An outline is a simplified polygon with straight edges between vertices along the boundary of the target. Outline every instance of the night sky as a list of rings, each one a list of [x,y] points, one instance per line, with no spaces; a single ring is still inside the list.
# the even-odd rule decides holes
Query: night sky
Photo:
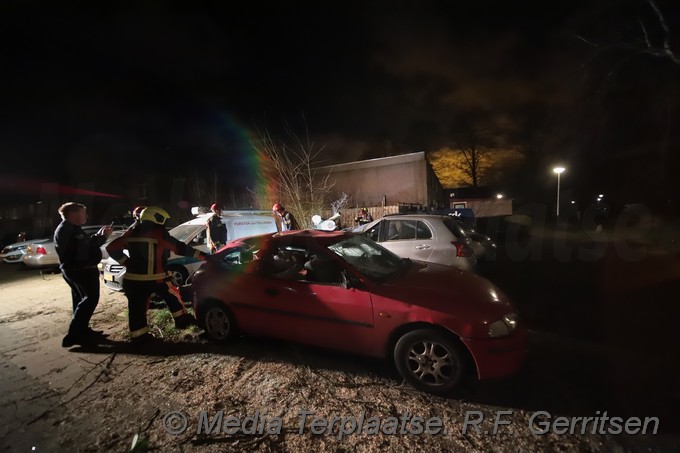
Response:
[[[0,140],[2,177],[25,178],[76,185],[85,181],[134,181],[149,170],[179,176],[209,167],[217,170],[236,187],[248,183],[246,133],[265,130],[282,138],[287,128],[324,146],[324,163],[457,146],[469,124],[483,124],[494,131],[483,139],[495,145],[522,149],[529,156],[525,172],[537,172],[558,160],[581,172],[582,191],[607,189],[627,197],[639,192],[625,189],[661,179],[649,196],[673,186],[671,171],[677,167],[680,61],[639,51],[647,40],[661,47],[664,34],[648,1],[601,1],[509,2],[350,2],[236,2],[188,3],[135,2],[111,4],[111,9],[64,6],[53,8],[34,2],[4,2],[0,8],[0,34],[2,45]],[[670,48],[680,55],[680,7],[669,0],[656,2],[670,28]],[[7,204],[16,199],[18,186],[0,185],[0,203]],[[539,184],[552,179],[548,172],[536,178]],[[604,168],[617,167],[614,177]],[[657,162],[640,166],[640,160]]]

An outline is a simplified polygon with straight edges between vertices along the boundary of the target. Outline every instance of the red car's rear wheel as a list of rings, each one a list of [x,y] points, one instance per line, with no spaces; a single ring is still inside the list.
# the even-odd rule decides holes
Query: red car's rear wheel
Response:
[[[199,305],[197,314],[201,325],[205,330],[209,338],[215,341],[222,342],[229,340],[235,336],[236,328],[236,324],[233,316],[225,304],[218,301],[210,301]]]

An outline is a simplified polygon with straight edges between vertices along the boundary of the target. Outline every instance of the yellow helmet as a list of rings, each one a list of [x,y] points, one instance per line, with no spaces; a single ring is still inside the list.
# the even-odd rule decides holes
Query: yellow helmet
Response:
[[[166,221],[170,216],[167,211],[159,207],[155,206],[150,206],[143,209],[140,215],[140,222],[149,221],[160,225],[164,225]]]

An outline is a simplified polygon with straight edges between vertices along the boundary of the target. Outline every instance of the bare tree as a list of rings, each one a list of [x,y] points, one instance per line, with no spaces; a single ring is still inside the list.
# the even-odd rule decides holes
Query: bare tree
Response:
[[[480,183],[487,175],[491,166],[491,159],[489,155],[488,148],[482,146],[480,142],[478,128],[471,124],[466,124],[466,138],[460,142],[457,152],[457,159],[453,165],[460,173],[462,177],[458,178],[460,183],[468,186],[479,187]],[[489,132],[485,130],[486,135],[490,136]]]
[[[213,173],[212,181],[210,181],[200,177],[198,172],[196,169],[195,172],[194,177],[189,180],[188,185],[190,194],[193,200],[198,206],[205,207],[219,201],[221,197],[221,191],[218,177],[216,172]]]
[[[338,198],[330,203],[332,212],[333,215],[344,209],[344,208],[348,206],[351,200],[351,196],[343,192]]]
[[[463,184],[478,188],[481,180],[485,177],[490,166],[490,160],[487,151],[479,148],[473,143],[467,148],[460,149],[458,152],[462,159],[456,164],[457,167],[466,178],[459,181]]]
[[[597,49],[597,53],[592,57],[595,58],[604,52],[614,50],[626,51],[629,55],[625,59],[637,56],[645,55],[665,59],[677,65],[680,65],[680,55],[675,52],[671,47],[670,34],[670,30],[663,13],[654,0],[646,0],[653,16],[645,21],[642,17],[638,18],[639,33],[637,37],[627,40],[622,40],[619,38],[610,42],[604,42],[596,39],[588,38],[582,35],[577,35],[577,38]],[[620,63],[612,71],[614,72],[619,69]]]
[[[678,165],[674,155],[676,138],[673,132],[677,114],[677,76],[680,63],[680,51],[677,47],[678,42],[672,35],[672,27],[677,25],[677,2],[661,2],[657,0],[641,0],[634,2],[613,3],[585,25],[592,29],[576,36],[594,50],[585,64],[587,78],[595,83],[595,93],[601,97],[595,112],[603,117],[602,122],[611,124],[612,134],[626,135],[627,130],[618,126],[622,105],[613,105],[607,95],[622,93],[622,86],[644,101],[629,113],[631,119],[638,113],[641,126],[637,134],[630,133],[622,148],[642,156],[642,152],[636,150],[644,150],[644,158],[650,173],[644,174],[644,169],[633,163],[626,169],[631,177],[640,177],[638,184],[626,179],[628,186],[643,185],[646,190],[651,190],[646,197],[649,204],[667,198],[667,193],[677,192],[678,185],[676,176]],[[662,63],[653,65],[655,83],[649,84],[650,72],[646,70],[652,59]],[[658,120],[653,123],[644,121],[652,114],[657,115]],[[599,138],[605,135],[600,128],[592,134]],[[608,21],[606,27],[601,26],[603,14]],[[606,107],[616,109],[617,114],[612,115]],[[634,196],[640,197],[639,189]],[[630,121],[624,124],[630,128]]]
[[[324,147],[318,147],[310,139],[308,133],[305,142],[289,130],[288,135],[289,141],[275,139],[266,131],[261,133],[254,144],[260,165],[258,177],[260,182],[255,189],[250,189],[255,205],[261,208],[268,207],[278,202],[282,204],[295,215],[301,227],[311,227],[311,216],[322,211],[326,208],[333,185],[329,180],[330,174],[318,175],[315,169],[318,163],[319,154]]]

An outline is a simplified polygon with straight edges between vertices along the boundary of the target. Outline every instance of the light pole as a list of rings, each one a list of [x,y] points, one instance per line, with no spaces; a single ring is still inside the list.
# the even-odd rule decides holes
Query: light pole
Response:
[[[559,218],[559,212],[560,204],[559,198],[560,200],[560,179],[561,173],[563,173],[566,169],[563,167],[553,167],[553,172],[557,174],[557,198],[556,213],[556,217]]]

